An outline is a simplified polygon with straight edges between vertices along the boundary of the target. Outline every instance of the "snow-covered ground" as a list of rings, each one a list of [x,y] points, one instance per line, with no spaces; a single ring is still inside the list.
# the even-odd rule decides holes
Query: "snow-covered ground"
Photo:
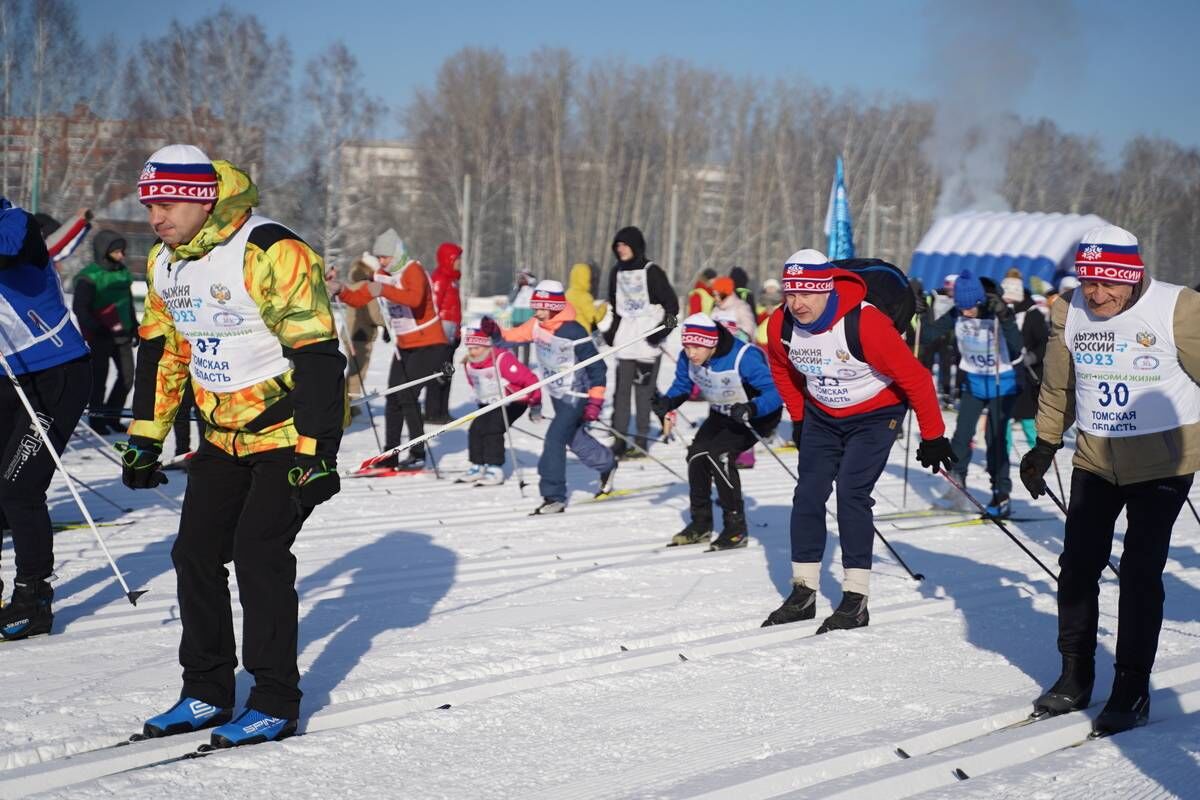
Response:
[[[877,542],[869,628],[813,638],[813,622],[763,629],[758,625],[789,591],[788,521],[793,481],[760,447],[757,467],[743,474],[753,541],[747,549],[724,553],[663,546],[684,523],[687,489],[653,461],[625,462],[617,473],[618,488],[655,487],[602,502],[589,502],[597,478],[571,458],[572,505],[565,515],[535,519],[537,438],[515,434],[528,487],[467,488],[432,476],[344,481],[342,493],[315,512],[298,540],[305,736],[192,761],[138,768],[195,749],[207,733],[84,754],[122,739],[176,699],[178,619],[169,553],[178,513],[152,493],[125,490],[114,467],[84,442],[67,451],[73,473],[133,512],[124,514],[86,491],[94,515],[131,524],[101,528],[131,586],[151,590],[134,608],[127,604],[87,529],[59,533],[55,635],[0,646],[0,797],[300,797],[595,798],[622,797],[1200,797],[1200,527],[1186,506],[1176,527],[1166,579],[1167,600],[1150,727],[1076,748],[1060,749],[1087,734],[1088,718],[1076,715],[970,740],[1027,714],[1032,699],[1058,675],[1054,589],[1052,580],[993,525],[948,526],[946,516],[879,522],[880,530],[923,581],[913,581]],[[1036,519],[1009,527],[1051,566],[1061,547],[1062,523],[1048,501],[1031,502],[1017,483],[1016,515]],[[1117,585],[1107,575],[1101,587],[1101,668],[1092,715],[1107,696],[1116,623]],[[879,515],[901,507],[904,442],[899,441],[875,495]],[[447,476],[466,467],[465,431],[451,431],[436,441],[436,453]],[[376,450],[371,429],[360,416],[342,445],[344,468]],[[835,535],[827,553],[818,622],[841,597]],[[912,469],[906,507],[925,508],[941,480]],[[56,480],[50,496],[55,520],[79,519],[64,485]],[[367,384],[382,387],[390,352],[380,345]],[[656,445],[652,451],[682,472],[682,444]],[[471,408],[460,376],[453,395],[460,414]],[[970,483],[984,497],[978,452]],[[166,490],[181,497],[184,477],[175,472]],[[5,544],[3,575],[11,586],[11,552]],[[522,430],[540,434],[546,425],[520,421]],[[684,411],[698,421],[704,407],[692,403]]]

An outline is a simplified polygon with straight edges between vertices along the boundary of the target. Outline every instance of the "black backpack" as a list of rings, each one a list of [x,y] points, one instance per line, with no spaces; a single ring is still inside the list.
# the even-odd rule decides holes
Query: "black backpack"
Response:
[[[855,273],[865,281],[867,291],[864,300],[875,306],[890,319],[902,338],[912,334],[911,322],[916,310],[916,299],[906,274],[894,265],[879,259],[869,258],[837,259],[831,263],[837,268]],[[856,306],[845,315],[845,333],[850,352],[858,361],[865,361],[859,334],[859,318],[861,306]],[[785,307],[781,334],[785,344],[790,341],[793,319]]]

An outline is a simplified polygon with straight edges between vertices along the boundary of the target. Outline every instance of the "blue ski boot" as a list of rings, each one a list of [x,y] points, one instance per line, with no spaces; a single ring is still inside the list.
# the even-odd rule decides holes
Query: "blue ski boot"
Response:
[[[1005,494],[993,493],[991,500],[985,508],[985,517],[996,519],[1008,519],[1011,515],[1011,504],[1010,497]]]
[[[190,697],[184,697],[167,711],[151,718],[145,722],[142,734],[133,736],[133,740],[156,738],[192,732],[228,722],[232,716],[232,708],[221,709],[203,701]]]
[[[298,721],[275,717],[256,710],[247,708],[238,718],[217,728],[211,734],[211,748],[228,748],[271,741],[278,741],[294,734],[297,729]]]

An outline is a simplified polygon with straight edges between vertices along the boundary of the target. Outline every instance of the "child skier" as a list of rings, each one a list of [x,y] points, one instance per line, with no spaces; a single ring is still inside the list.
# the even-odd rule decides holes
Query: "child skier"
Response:
[[[542,504],[532,513],[537,515],[564,512],[567,503],[566,452],[568,446],[586,465],[600,472],[600,494],[609,492],[616,461],[612,451],[592,438],[585,428],[585,423],[597,420],[603,407],[606,384],[606,370],[602,361],[596,361],[585,368],[546,385],[556,415],[547,430],[545,445],[538,466]],[[575,320],[575,309],[567,303],[563,286],[559,281],[543,280],[536,287],[530,301],[535,317],[518,327],[504,330],[490,317],[481,320],[480,330],[489,337],[499,335],[509,342],[534,342],[538,363],[545,377],[569,370],[573,365],[597,354],[593,340],[585,328]]]
[[[493,348],[491,337],[477,329],[467,329],[462,338],[467,352],[463,361],[465,374],[481,408],[502,397],[501,382],[503,380],[503,395],[507,396],[538,381],[536,377],[510,350]],[[505,437],[507,427],[520,418],[527,408],[540,406],[540,391],[535,390],[523,398],[474,419],[470,424],[468,451],[471,468],[455,482],[482,485],[498,485],[504,483]],[[507,423],[501,415],[507,415]]]
[[[713,530],[712,487],[715,483],[724,523],[721,534],[711,544],[711,550],[725,550],[747,545],[747,525],[739,475],[732,462],[739,454],[753,447],[758,438],[777,427],[783,406],[762,350],[739,340],[705,313],[697,313],[686,318],[681,336],[685,357],[677,361],[675,379],[665,395],[655,395],[652,401],[654,412],[661,417],[687,401],[694,386],[699,387],[703,399],[710,403],[710,414],[698,431],[687,453],[691,521],[667,546],[707,543]]]

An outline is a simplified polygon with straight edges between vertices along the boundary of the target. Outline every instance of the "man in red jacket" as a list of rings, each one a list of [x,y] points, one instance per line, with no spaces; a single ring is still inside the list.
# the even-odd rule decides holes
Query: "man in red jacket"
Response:
[[[869,619],[867,607],[874,530],[871,492],[885,465],[909,403],[914,407],[922,438],[916,457],[923,466],[935,469],[954,462],[930,373],[917,361],[886,314],[865,301],[866,285],[857,274],[835,268],[821,252],[809,249],[796,252],[785,263],[781,282],[786,302],[772,314],[768,324],[768,359],[773,377],[794,424],[794,438],[798,446],[798,483],[795,491],[791,521],[793,592],[766,620],[764,626],[814,618],[820,568],[827,537],[825,503],[837,482],[837,518],[844,570],[843,597],[837,609],[820,627],[817,633],[867,626]]]
[[[434,299],[448,343],[445,347],[443,361],[450,362],[460,341],[460,329],[462,322],[462,311],[459,284],[461,273],[459,263],[463,250],[459,245],[449,242],[442,242],[436,252],[437,265],[431,276]],[[445,424],[451,421],[449,410],[450,383],[437,382],[427,388],[425,399],[425,420],[432,424]]]

